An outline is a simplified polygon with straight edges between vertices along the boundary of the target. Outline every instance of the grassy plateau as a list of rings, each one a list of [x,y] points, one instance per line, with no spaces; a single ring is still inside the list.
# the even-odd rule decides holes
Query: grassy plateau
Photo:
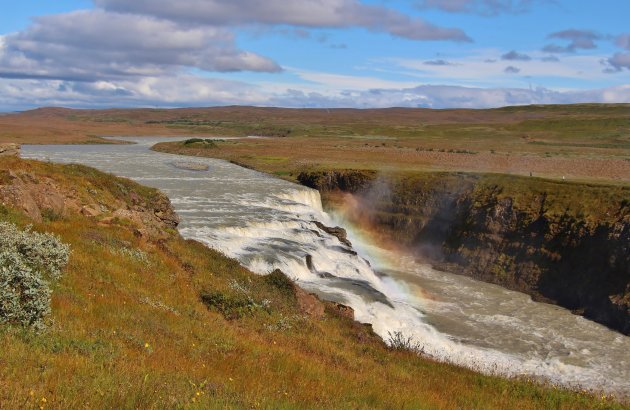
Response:
[[[187,147],[182,153],[213,156],[230,160],[283,176],[288,176],[296,170],[342,168],[420,171],[460,171],[516,174],[552,178],[623,183],[630,181],[630,104],[609,105],[585,104],[584,105],[511,107],[487,110],[438,110],[397,108],[376,110],[333,109],[329,110],[231,107],[165,110],[157,109],[119,110],[77,110],[50,108],[0,116],[0,142],[37,143],[85,143],[104,142],[102,136],[132,135],[136,136],[229,137],[263,136],[268,138],[218,142],[220,149],[212,151],[206,147]]]

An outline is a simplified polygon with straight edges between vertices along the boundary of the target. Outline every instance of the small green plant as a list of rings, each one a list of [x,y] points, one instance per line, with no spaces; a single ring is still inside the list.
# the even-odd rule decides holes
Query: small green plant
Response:
[[[110,246],[110,250],[113,254],[133,260],[145,266],[149,266],[151,262],[148,254],[140,249],[128,247],[118,247]]]
[[[202,302],[209,308],[213,308],[220,312],[226,319],[231,320],[238,319],[247,314],[252,314],[256,307],[254,303],[246,297],[239,295],[231,295],[220,292],[202,292],[201,297]]]
[[[294,285],[293,281],[289,278],[281,271],[281,270],[277,269],[272,272],[264,277],[264,279],[267,283],[280,290],[284,294],[289,296],[294,297]]]
[[[391,350],[402,351],[410,351],[418,353],[422,353],[424,351],[424,347],[420,343],[415,341],[412,337],[405,337],[402,332],[398,331],[392,332],[388,332],[388,337],[387,344]]]
[[[46,233],[32,232],[29,227],[25,230],[20,230],[13,224],[2,222],[0,226],[0,324],[16,324],[38,328],[42,328],[44,324],[43,320],[50,312],[50,282],[60,279],[61,271],[68,261],[70,252],[69,246],[61,242],[56,236]]]
[[[252,295],[252,291],[246,286],[240,283],[236,280],[232,279],[229,284],[230,290],[225,292],[217,291],[203,291],[200,296],[203,303],[209,308],[213,308],[219,311],[227,320],[239,319],[244,316],[253,314],[257,311],[264,311],[271,314],[271,301],[267,299],[257,302]]]
[[[59,221],[63,219],[63,215],[50,208],[46,208],[41,211],[42,216],[44,221],[48,222],[52,222]]]

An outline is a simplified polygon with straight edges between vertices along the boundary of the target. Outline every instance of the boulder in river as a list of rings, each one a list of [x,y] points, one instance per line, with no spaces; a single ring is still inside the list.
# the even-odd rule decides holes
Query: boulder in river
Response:
[[[349,247],[352,247],[352,243],[347,239],[347,233],[345,229],[340,227],[328,227],[321,223],[322,222],[314,221],[312,222],[321,230],[329,234],[338,238],[340,242]]]

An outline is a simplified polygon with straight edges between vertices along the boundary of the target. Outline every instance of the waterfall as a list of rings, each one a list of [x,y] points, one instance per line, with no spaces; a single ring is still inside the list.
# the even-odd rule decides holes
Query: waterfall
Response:
[[[23,146],[24,157],[62,162],[77,162],[136,180],[140,183],[158,188],[168,195],[182,222],[179,228],[183,237],[195,239],[223,252],[258,274],[265,274],[279,268],[305,289],[323,298],[350,306],[359,322],[371,324],[375,332],[388,342],[390,334],[398,332],[418,343],[424,353],[436,359],[472,368],[483,372],[514,376],[524,375],[538,377],[567,386],[577,386],[630,396],[630,339],[558,307],[534,302],[528,296],[421,265],[404,255],[394,254],[388,258],[398,262],[394,267],[385,263],[389,252],[377,248],[368,238],[362,238],[341,220],[323,212],[319,192],[219,160],[195,158],[195,162],[207,165],[207,172],[172,166],[173,161],[187,161],[185,157],[157,153],[147,150],[153,140],[143,140],[139,145],[61,146]],[[340,225],[347,230],[352,247],[323,228]]]

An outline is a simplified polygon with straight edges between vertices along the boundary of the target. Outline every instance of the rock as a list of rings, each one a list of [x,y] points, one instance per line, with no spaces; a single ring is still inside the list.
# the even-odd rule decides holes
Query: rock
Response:
[[[323,193],[324,192],[335,191],[339,190],[352,193],[359,191],[370,185],[376,179],[377,172],[369,170],[332,170],[330,171],[306,172],[300,173],[297,178],[300,183],[304,185],[318,190]]]
[[[349,318],[350,320],[354,320],[355,318],[354,311],[351,307],[341,304],[337,303],[336,305],[335,303],[335,309],[338,314],[343,317]]]
[[[300,311],[305,314],[312,317],[317,319],[321,319],[324,315],[325,308],[323,303],[314,295],[308,293],[295,284],[294,287],[294,292]]]
[[[12,143],[3,143],[5,144],[0,144],[0,156],[19,156],[20,152],[20,147],[18,144]]]
[[[169,235],[165,228],[175,228],[179,224],[179,219],[166,196],[158,192],[147,198],[142,196],[135,192],[123,193],[127,198],[119,197],[109,202],[107,208],[99,201],[103,200],[91,192],[89,197],[83,197],[74,189],[66,187],[63,181],[58,181],[41,172],[28,172],[22,169],[9,169],[0,171],[0,200],[11,207],[23,212],[36,222],[41,222],[46,219],[53,220],[66,217],[69,213],[76,213],[92,218],[99,218],[99,225],[109,225],[118,223],[131,224],[137,235],[152,240],[163,238]]]
[[[352,247],[352,243],[347,239],[347,233],[345,229],[340,227],[328,227],[317,221],[312,222],[321,230],[329,234],[338,238],[340,242],[349,247]]]
[[[82,215],[94,218],[100,215],[100,211],[99,211],[88,206],[83,206],[80,211]]]
[[[171,228],[176,228],[179,224],[180,220],[178,216],[175,212],[171,205],[170,200],[164,194],[160,194],[153,206],[154,214],[159,220],[167,226]]]
[[[0,196],[4,202],[15,208],[20,210],[36,222],[40,222],[43,220],[40,209],[28,190],[24,189],[21,183],[18,184],[0,187]]]

